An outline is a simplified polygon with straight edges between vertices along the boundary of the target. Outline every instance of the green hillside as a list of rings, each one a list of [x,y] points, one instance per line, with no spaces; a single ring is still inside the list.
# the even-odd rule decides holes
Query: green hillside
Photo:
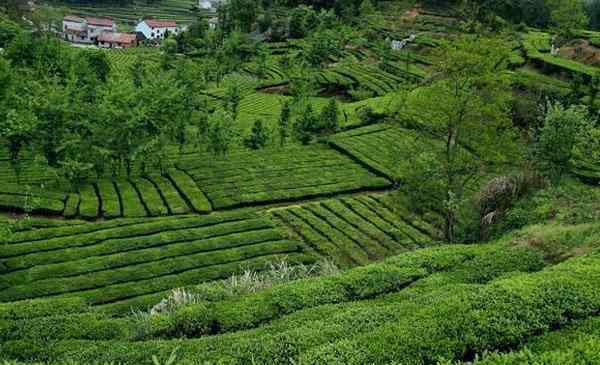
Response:
[[[600,60],[600,0],[483,1],[427,0],[296,2],[229,0],[221,3],[216,24],[192,0],[48,1],[28,7],[11,0],[0,5],[0,363],[8,365],[253,365],[257,364],[410,365],[600,365]],[[114,18],[123,32],[145,17],[177,21],[182,31],[126,50],[74,45],[57,36],[64,13]]]

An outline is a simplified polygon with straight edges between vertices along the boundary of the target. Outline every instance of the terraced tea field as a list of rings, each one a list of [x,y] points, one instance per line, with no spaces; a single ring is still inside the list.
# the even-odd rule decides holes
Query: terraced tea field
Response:
[[[73,12],[84,15],[111,17],[120,22],[134,25],[138,21],[144,17],[153,17],[157,19],[162,19],[175,20],[182,23],[190,23],[197,17],[193,7],[197,6],[197,2],[192,0],[162,0],[149,2],[144,0],[136,0],[123,5],[113,4],[76,3],[65,1],[59,5],[63,6]],[[53,6],[57,5],[54,1]]]
[[[401,180],[404,173],[411,169],[411,160],[415,150],[419,150],[418,146],[424,144],[430,145],[433,149],[438,144],[429,137],[418,132],[384,124],[377,124],[371,126],[360,128],[337,134],[330,138],[330,143],[336,148],[347,153],[382,174],[395,181]]]
[[[178,162],[177,167],[190,175],[206,195],[214,209],[231,208],[250,205],[286,202],[343,193],[387,188],[390,184],[388,180],[368,171],[347,157],[322,145],[313,145],[309,147],[291,147],[263,152],[245,152],[229,155],[225,158],[209,160],[195,158]]]
[[[3,249],[0,254],[0,302],[47,297],[65,297],[74,296],[85,299],[93,305],[110,305],[108,309],[125,308],[151,302],[165,291],[174,288],[224,278],[243,267],[259,267],[267,261],[285,257],[293,262],[311,262],[316,258],[305,253],[304,243],[285,238],[281,231],[268,219],[251,212],[237,212],[204,216],[185,216],[169,218],[114,220],[103,223],[69,226],[21,232],[2,240]]]
[[[270,213],[318,254],[322,256],[332,258],[339,267],[350,267],[362,264],[427,245],[434,241],[435,231],[430,225],[422,220],[395,212],[386,204],[384,197],[363,195],[359,196],[328,200],[285,208],[273,209]]]

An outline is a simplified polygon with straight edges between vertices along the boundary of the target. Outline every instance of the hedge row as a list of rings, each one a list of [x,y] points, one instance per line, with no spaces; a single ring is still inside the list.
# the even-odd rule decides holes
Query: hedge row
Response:
[[[215,250],[263,241],[281,239],[281,234],[263,221],[259,220],[248,220],[234,223],[194,229],[170,232],[151,236],[121,240],[115,243],[118,252],[114,253],[102,249],[101,245],[92,246],[93,250],[85,250],[85,256],[71,257],[72,261],[54,264],[38,265],[26,270],[21,270],[3,275],[2,281],[14,286],[52,278],[69,277],[106,270],[188,254]]]
[[[260,243],[250,243],[244,246],[245,242],[228,242],[233,248],[225,248],[215,251],[201,252],[184,256],[171,257],[145,263],[90,273],[72,277],[47,279],[10,287],[0,291],[0,301],[10,301],[33,298],[99,288],[126,282],[130,282],[173,274],[188,270],[240,260],[260,254],[294,251],[298,249],[297,243],[289,241],[276,241]]]
[[[367,171],[343,155],[324,146],[312,146],[308,148],[288,148],[280,150],[241,153],[232,155],[226,160],[219,160],[210,159],[210,163],[199,159],[188,161],[184,159],[177,166],[190,174],[207,195],[215,208],[223,208],[256,203],[270,203],[294,200],[300,198],[322,196],[334,193],[388,187],[389,182]]]
[[[272,213],[272,217],[282,225],[288,227],[291,232],[302,239],[307,245],[308,250],[319,256],[328,258],[330,260],[338,267],[342,269],[356,266],[356,263],[346,256],[342,251],[338,249],[336,245],[322,236],[311,227],[306,225],[303,221],[289,212],[289,209],[273,210]]]
[[[62,315],[84,312],[88,310],[88,305],[84,299],[75,297],[73,298],[47,299],[39,299],[13,302],[9,303],[0,303],[0,320],[15,320],[30,319],[42,317]]]
[[[326,241],[336,246],[337,249],[351,260],[355,264],[367,264],[371,259],[368,254],[359,244],[350,237],[346,236],[345,234],[334,227],[327,224],[327,222],[317,217],[309,211],[298,207],[295,207],[288,209],[289,214],[302,221],[301,231],[314,231],[322,237]]]
[[[306,279],[283,285],[235,300],[216,303],[209,303],[183,308],[171,316],[155,317],[155,335],[195,337],[203,335],[234,331],[256,327],[260,323],[277,318],[299,310],[325,304],[362,300],[398,290],[435,272],[425,264],[421,255],[415,254],[417,258],[413,264],[405,265],[405,261],[400,259],[359,268],[333,276],[316,279]],[[540,256],[524,250],[514,250],[502,257],[508,257],[515,262],[503,261],[502,269],[511,268],[517,269],[525,267],[529,270],[539,269],[542,265]],[[478,268],[472,265],[463,265],[462,271],[477,272]],[[490,264],[490,262],[475,261],[475,266],[482,263]],[[489,272],[489,276],[494,277],[497,272]],[[498,257],[494,255],[493,260],[498,261]]]
[[[158,175],[154,175],[149,178],[157,187],[160,193],[166,202],[170,214],[182,214],[189,213],[190,209],[184,200],[179,194],[176,189],[168,179],[162,176]]]
[[[115,181],[116,185],[121,197],[123,215],[126,217],[144,217],[148,215],[143,205],[137,192],[131,182],[126,180]]]
[[[402,221],[398,215],[388,211],[382,204],[375,204],[377,208],[371,208],[368,204],[364,204],[359,200],[355,198],[342,198],[341,203],[361,218],[370,222],[376,227],[392,236],[394,240],[404,246],[409,247],[416,245],[422,246],[429,243],[433,240],[430,236],[426,235]]]
[[[96,193],[95,187],[91,184],[86,184],[80,188],[79,194],[80,194],[79,214],[82,218],[87,219],[96,219],[99,214],[100,202]]]
[[[370,242],[373,247],[373,251],[380,251],[387,256],[391,253],[398,253],[405,250],[410,247],[404,247],[396,242],[397,236],[393,234],[393,229],[390,231],[381,228],[377,225],[373,224],[371,220],[375,221],[380,224],[383,222],[378,221],[377,216],[371,215],[362,216],[358,214],[352,209],[345,205],[339,200],[330,200],[321,203],[320,207],[324,214],[327,210],[332,216],[335,215],[340,221],[341,227],[350,226],[346,231],[347,233],[356,232],[355,237],[365,237],[364,243]],[[424,240],[423,243],[430,241]]]
[[[11,257],[23,255],[38,254],[43,254],[49,251],[63,250],[69,248],[92,246],[110,239],[121,239],[131,237],[144,236],[189,228],[209,226],[226,222],[243,220],[249,217],[256,217],[256,215],[245,213],[230,213],[207,216],[203,217],[195,216],[165,218],[150,220],[136,221],[136,224],[128,225],[113,225],[109,223],[98,223],[97,228],[105,227],[106,224],[107,229],[98,230],[77,235],[67,236],[62,236],[29,242],[17,243],[5,246],[0,254],[0,257]],[[61,262],[60,257],[56,257],[52,262]]]
[[[313,349],[300,357],[305,364],[356,364],[397,362],[406,363],[429,363],[441,358],[462,360],[475,354],[519,346],[529,337],[574,320],[594,315],[600,310],[600,260],[597,256],[573,259],[541,273],[515,276],[480,287],[456,289],[434,305],[426,305],[418,309],[411,315],[396,322],[384,325],[367,335],[362,334]]]
[[[97,185],[99,190],[102,201],[102,216],[106,218],[116,218],[122,216],[120,200],[114,185],[112,181],[108,180],[100,181]]]
[[[237,331],[256,327],[260,324],[302,309],[314,307],[325,304],[345,302],[370,298],[400,289],[427,275],[424,270],[417,268],[401,268],[383,264],[359,268],[342,274],[317,280],[311,279],[303,279],[288,285],[275,287],[234,301],[191,305],[179,310],[172,315],[152,317],[150,337],[195,337],[212,334]]]
[[[212,211],[211,205],[206,196],[190,176],[183,172],[178,170],[169,171],[168,177],[172,183],[191,206],[196,213],[206,213]]]
[[[311,264],[315,262],[315,255],[308,255],[304,253],[299,253],[291,252],[271,255],[261,256],[238,262],[234,262],[198,270],[194,272],[185,273],[177,276],[175,281],[168,284],[161,288],[157,287],[156,291],[149,291],[105,304],[94,307],[97,311],[114,316],[126,316],[131,314],[133,310],[148,310],[153,306],[169,295],[172,289],[176,287],[192,287],[203,282],[215,280],[223,280],[228,278],[232,275],[238,273],[242,270],[253,270],[258,271],[264,269],[268,263],[285,260],[287,262],[295,264],[300,263],[307,264]]]
[[[268,261],[285,259],[294,262],[310,263],[315,261],[314,256],[302,254],[302,246],[292,242],[281,242],[271,245],[266,251],[264,247],[251,247],[245,250],[231,251],[219,257],[220,262],[210,263],[206,266],[181,269],[170,274],[147,279],[117,284],[91,290],[82,291],[71,294],[62,295],[65,297],[77,296],[86,299],[91,305],[110,304],[135,298],[139,296],[151,294],[213,280],[224,279],[246,267],[252,267],[258,262],[262,267]],[[188,266],[194,263],[187,262]],[[130,307],[126,311],[130,313]]]
[[[4,244],[8,243],[12,244],[17,243],[30,243],[47,239],[60,237],[73,236],[86,233],[94,232],[116,227],[137,224],[148,220],[143,219],[118,219],[100,223],[102,224],[69,224],[72,220],[67,221],[53,220],[53,222],[65,222],[66,224],[48,228],[41,230],[31,230],[15,232],[11,235],[6,237],[2,237],[0,243]]]
[[[64,201],[47,198],[48,197],[37,195],[29,195],[31,196],[15,194],[0,193],[0,208],[6,210],[14,210],[22,212],[29,212],[47,214],[61,214],[64,209]]]
[[[403,297],[389,295],[373,300],[339,304],[322,305],[311,309],[300,310],[260,328],[219,336],[212,336],[194,340],[125,342],[121,341],[70,341],[54,342],[50,345],[38,344],[28,341],[8,341],[0,346],[0,351],[12,358],[23,359],[44,358],[54,361],[70,359],[81,361],[108,362],[139,364],[150,364],[152,354],[161,358],[178,346],[181,361],[223,361],[228,364],[262,363],[277,364],[288,364],[293,360],[338,339],[351,338],[355,335],[373,333],[383,326],[400,323],[412,323],[417,331],[415,317],[426,308],[430,309],[445,305],[448,299],[465,293],[482,291],[486,285],[473,285],[471,280],[483,280],[479,273],[485,270],[487,264],[490,269],[488,280],[516,271],[530,271],[539,269],[542,264],[540,256],[528,249],[512,249],[508,246],[495,245],[491,246],[447,246],[403,254],[384,264],[378,264],[341,274],[337,280],[343,277],[347,279],[348,288],[356,295],[369,297],[385,286],[378,278],[386,277],[395,282],[394,273],[401,275],[401,269],[408,273],[410,269],[426,272],[430,270],[446,271],[428,276],[445,275],[450,279],[422,295],[411,286],[398,293],[408,293]],[[296,282],[272,289],[270,298],[264,298],[266,304],[271,304],[273,309],[284,311],[294,311],[305,307],[301,300],[306,300],[306,304],[313,305],[325,299],[335,299],[339,292],[335,291],[328,295],[331,287],[335,288],[336,281],[332,278],[322,278],[305,282]],[[241,303],[253,304],[248,298],[240,298],[237,305],[230,301],[222,303],[223,309],[212,313],[230,314],[224,318],[226,325],[236,328],[249,324],[258,311],[253,308],[244,308]],[[438,319],[450,329],[454,324],[454,318],[464,313],[460,309],[454,313]],[[199,313],[198,322],[184,321],[187,330],[203,326],[205,315]],[[411,344],[428,343],[429,337],[420,337],[412,339]],[[376,267],[394,268],[389,274],[377,272]],[[192,314],[189,307],[185,307],[177,315]],[[529,309],[516,306],[513,310],[521,314]],[[266,294],[259,293],[250,297],[256,301]],[[520,280],[525,276],[513,275],[510,280]],[[362,272],[365,276],[359,278],[352,273]],[[379,341],[373,335],[365,341]],[[320,286],[321,292],[310,292]],[[446,342],[435,341],[438,345]],[[538,281],[535,273],[533,281]],[[456,332],[448,332],[449,337]]]
[[[78,214],[80,201],[80,197],[79,194],[69,194],[65,204],[65,208],[63,212],[63,216],[66,218],[75,218]]]
[[[315,178],[315,180],[321,180],[321,182],[310,181],[316,185],[314,185],[273,191],[268,188],[261,192],[234,195],[226,194],[215,196],[208,193],[212,200],[215,207],[222,208],[259,203],[273,203],[293,201],[301,198],[305,199],[328,196],[335,194],[354,192],[368,189],[372,190],[379,189],[383,189],[389,187],[389,181],[385,179],[370,176],[362,178],[351,177],[342,178],[338,181],[331,181]],[[292,177],[297,181],[301,178],[299,177]]]
[[[154,217],[159,216],[163,216],[168,214],[168,210],[165,204],[155,186],[149,181],[145,179],[142,178],[132,181],[140,195],[142,203],[146,209],[149,215]]]

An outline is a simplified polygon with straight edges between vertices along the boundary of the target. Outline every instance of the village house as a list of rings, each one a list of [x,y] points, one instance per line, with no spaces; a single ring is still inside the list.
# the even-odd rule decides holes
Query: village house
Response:
[[[136,27],[136,32],[142,33],[147,39],[152,40],[159,40],[164,38],[168,34],[178,34],[179,30],[175,21],[147,19],[146,19],[139,23]]]
[[[215,12],[222,1],[220,0],[198,0],[198,8],[202,10],[213,12]]]
[[[116,32],[117,28],[115,23],[111,18],[84,17],[68,15],[63,18],[62,27],[62,33],[65,40],[77,43],[96,43],[100,35],[105,32]]]
[[[138,44],[138,38],[136,34],[127,33],[109,32],[103,32],[98,38],[98,46],[104,48],[127,48],[136,47]]]
[[[209,29],[213,29],[213,30],[217,28],[219,21],[217,17],[213,17],[208,19]]]

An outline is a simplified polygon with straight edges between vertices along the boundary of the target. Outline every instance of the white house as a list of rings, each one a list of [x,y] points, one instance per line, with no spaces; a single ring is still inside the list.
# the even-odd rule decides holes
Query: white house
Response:
[[[88,37],[93,41],[91,42],[96,42],[99,36],[104,32],[116,32],[117,28],[115,23],[112,19],[106,18],[86,17],[87,24],[88,28]]]
[[[178,34],[179,30],[175,21],[170,21],[149,19],[145,19],[139,23],[136,27],[135,31],[141,33],[148,39],[154,40],[159,39],[163,39],[167,33]]]
[[[213,10],[212,2],[209,0],[199,0],[198,7],[199,9],[206,10]]]
[[[209,29],[213,29],[213,30],[217,28],[219,21],[217,17],[213,17],[208,19]]]
[[[62,33],[65,40],[78,43],[96,43],[99,36],[104,32],[116,32],[116,24],[112,19],[108,18],[86,17],[68,15],[63,18],[62,27]]]
[[[220,3],[222,3],[222,0],[198,0],[198,8],[202,10],[206,10],[208,11],[215,12]]]
[[[63,18],[62,27],[62,32],[64,39],[71,42],[84,43],[91,43],[87,35],[87,23],[85,19],[81,17],[68,15]]]

